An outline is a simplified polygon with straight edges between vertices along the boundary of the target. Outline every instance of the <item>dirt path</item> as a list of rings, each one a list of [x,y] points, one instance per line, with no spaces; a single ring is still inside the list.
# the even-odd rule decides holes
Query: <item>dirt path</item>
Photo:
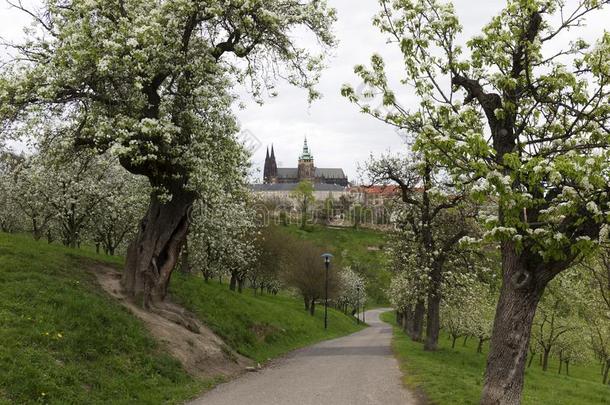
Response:
[[[228,348],[220,338],[193,316],[189,314],[182,308],[168,301],[154,311],[144,310],[126,299],[121,290],[120,283],[120,274],[114,270],[97,264],[91,269],[95,274],[100,285],[103,289],[142,321],[153,337],[164,346],[173,357],[180,361],[184,368],[192,375],[202,378],[209,378],[222,376],[231,378],[243,373],[247,366],[252,366],[252,361],[234,353]]]
[[[195,405],[230,405],[245,404],[268,405],[382,405],[416,405],[415,395],[402,387],[401,376],[397,361],[393,357],[390,346],[392,334],[392,328],[379,320],[379,315],[386,310],[371,310],[365,314],[370,327],[364,330],[345,337],[321,343],[298,351],[257,373],[252,373],[220,386],[190,404]]]

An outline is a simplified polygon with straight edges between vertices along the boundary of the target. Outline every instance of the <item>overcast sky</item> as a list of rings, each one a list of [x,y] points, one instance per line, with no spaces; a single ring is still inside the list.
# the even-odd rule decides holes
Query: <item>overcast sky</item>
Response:
[[[255,167],[262,168],[266,146],[274,144],[279,167],[295,167],[304,139],[306,135],[317,167],[342,167],[352,181],[356,179],[358,164],[366,161],[371,153],[377,155],[389,150],[397,152],[404,148],[400,137],[388,126],[358,112],[356,108],[340,95],[341,84],[349,83],[357,87],[360,82],[353,73],[354,65],[367,62],[373,53],[379,53],[384,57],[392,76],[396,79],[400,77],[401,57],[395,47],[386,45],[384,36],[371,24],[372,17],[378,10],[378,0],[329,0],[330,4],[338,10],[338,21],[335,27],[335,33],[340,42],[329,63],[329,68],[324,72],[318,89],[324,97],[310,106],[305,92],[285,84],[278,85],[279,95],[260,106],[247,97],[242,98],[246,108],[237,112],[242,128],[255,135],[263,145],[253,156]],[[455,0],[454,4],[464,27],[463,39],[467,39],[478,32],[505,4],[505,0]],[[26,16],[10,8],[6,0],[0,0],[0,37],[17,40],[22,37],[22,27],[30,21]],[[590,40],[598,37],[610,19],[610,7],[588,20],[588,29],[578,34]],[[408,94],[404,94],[400,101],[405,105],[409,104]],[[567,35],[560,41],[564,43],[574,39]],[[577,4],[577,0],[566,0],[567,4]],[[25,5],[35,0],[23,0]]]

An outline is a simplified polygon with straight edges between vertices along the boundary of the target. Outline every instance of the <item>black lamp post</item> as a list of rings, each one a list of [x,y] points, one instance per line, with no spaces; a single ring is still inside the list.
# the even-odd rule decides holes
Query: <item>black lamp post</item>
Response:
[[[324,324],[324,328],[327,329],[328,323],[328,276],[331,258],[335,256],[329,253],[325,253],[320,257],[324,258],[325,268],[326,269],[325,276],[325,301]]]
[[[361,323],[360,322],[360,287],[358,284],[357,289],[357,324]]]

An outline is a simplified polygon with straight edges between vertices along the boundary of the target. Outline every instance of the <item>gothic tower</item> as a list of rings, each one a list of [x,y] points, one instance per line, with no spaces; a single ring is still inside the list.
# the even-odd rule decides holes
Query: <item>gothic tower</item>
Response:
[[[264,167],[263,181],[266,185],[270,183],[270,160],[269,149],[267,146],[267,148]]]
[[[271,183],[276,183],[277,181],[278,171],[276,159],[274,151],[274,147],[272,143],[272,145],[270,159],[270,167],[269,171]]]
[[[302,155],[299,157],[298,168],[298,181],[308,180],[312,182],[315,180],[315,174],[314,159],[308,148],[307,139],[305,138]]]

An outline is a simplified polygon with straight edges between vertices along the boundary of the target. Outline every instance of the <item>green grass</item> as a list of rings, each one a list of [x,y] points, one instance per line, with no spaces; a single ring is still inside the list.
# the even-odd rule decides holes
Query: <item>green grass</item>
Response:
[[[32,240],[29,236],[0,234],[0,403],[27,403],[152,404],[181,402],[202,391],[213,382],[196,381],[186,373],[178,362],[165,353],[149,335],[142,324],[120,305],[100,291],[91,273],[85,270],[84,262],[93,260],[112,265],[120,265],[122,259],[98,256],[88,249],[75,250]]]
[[[443,335],[440,342],[440,351],[432,353],[423,351],[421,344],[413,342],[396,326],[394,312],[389,312],[382,315],[382,319],[394,326],[393,348],[405,375],[404,380],[409,387],[421,389],[431,402],[439,405],[468,404],[478,404],[482,388],[486,358],[486,354],[476,354],[476,341],[470,340],[464,348],[461,339],[452,350],[451,343],[447,336]],[[588,365],[570,366],[570,377],[557,374],[554,361],[547,372],[543,372],[535,363],[527,370],[522,405],[591,405],[610,404],[610,387],[601,384],[597,364]]]
[[[324,307],[318,304],[314,318],[304,310],[304,305],[301,300],[286,296],[255,295],[250,289],[244,290],[243,294],[230,291],[227,284],[220,284],[214,280],[207,284],[199,277],[177,274],[173,277],[170,289],[173,299],[197,314],[201,319],[231,347],[238,352],[259,362],[263,362],[293,350],[327,339],[342,336],[359,330],[364,326],[356,325],[353,319],[334,309],[329,309],[329,327],[326,332],[323,327]]]
[[[392,277],[386,268],[386,258],[383,250],[386,244],[386,235],[379,231],[362,228],[358,229],[350,228],[331,228],[317,225],[309,227],[306,231],[296,226],[279,227],[286,232],[327,249],[334,254],[338,265],[350,265],[357,271],[364,276],[368,283],[367,292],[370,298],[369,308],[375,307],[386,306],[388,302],[384,292],[389,286]]]
[[[143,404],[180,403],[195,396],[214,385],[219,380],[201,381],[190,377],[178,362],[167,354],[150,336],[141,322],[99,289],[93,273],[86,270],[89,264],[96,262],[120,268],[124,259],[98,255],[90,248],[72,249],[35,241],[26,235],[0,234],[0,404],[34,403]],[[334,310],[329,311],[329,331],[323,330],[323,307],[319,306],[315,317],[310,317],[303,309],[300,300],[284,296],[255,296],[248,290],[242,295],[229,291],[227,285],[205,284],[200,278],[175,275],[171,286],[172,294],[192,309],[235,350],[260,362],[306,345],[360,330],[352,319]]]

